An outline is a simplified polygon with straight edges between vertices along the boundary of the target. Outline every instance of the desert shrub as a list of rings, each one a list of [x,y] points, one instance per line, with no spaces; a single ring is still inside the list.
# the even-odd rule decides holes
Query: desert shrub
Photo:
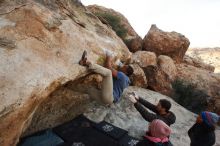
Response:
[[[197,89],[195,84],[189,83],[179,79],[176,79],[172,84],[172,86],[175,92],[172,98],[178,103],[189,110],[195,113],[199,113],[204,110],[206,109],[208,103],[207,102],[207,98],[209,97],[205,91]]]
[[[107,13],[95,13],[96,16],[104,18],[116,33],[118,36],[124,40],[125,40],[125,38],[127,34],[127,29],[125,29],[121,23],[120,17]]]

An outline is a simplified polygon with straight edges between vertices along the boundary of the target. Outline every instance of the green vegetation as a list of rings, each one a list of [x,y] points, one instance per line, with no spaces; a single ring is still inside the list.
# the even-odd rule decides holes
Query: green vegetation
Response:
[[[127,29],[126,29],[122,26],[121,21],[119,17],[108,13],[95,13],[96,16],[104,18],[116,33],[122,40],[126,40],[125,39],[127,33]]]
[[[206,109],[207,105],[207,97],[209,97],[206,93],[205,91],[199,90],[196,87],[196,85],[194,85],[191,83],[184,82],[183,80],[178,79],[172,83],[172,86],[175,91],[175,92],[172,98],[178,103],[189,110],[195,113],[199,113],[204,110]]]
[[[102,56],[100,56],[97,60],[97,64],[102,65],[104,65],[105,61],[105,58]]]

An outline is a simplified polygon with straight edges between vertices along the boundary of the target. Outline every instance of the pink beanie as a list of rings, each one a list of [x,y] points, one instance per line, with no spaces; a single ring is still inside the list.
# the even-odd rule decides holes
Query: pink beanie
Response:
[[[153,120],[149,126],[149,131],[151,135],[151,136],[159,138],[163,138],[169,136],[171,133],[171,129],[167,124],[162,121],[163,120],[155,119],[157,120]]]

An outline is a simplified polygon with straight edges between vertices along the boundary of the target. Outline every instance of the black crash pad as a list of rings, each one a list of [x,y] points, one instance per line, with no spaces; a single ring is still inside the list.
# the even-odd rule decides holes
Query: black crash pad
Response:
[[[95,128],[100,131],[104,133],[109,136],[118,141],[120,139],[128,133],[126,130],[122,129],[111,124],[105,121],[103,121],[95,125]]]
[[[71,121],[61,125],[53,129],[55,133],[61,137],[65,142],[65,144],[60,145],[62,146],[105,146],[116,146],[119,144],[115,140],[99,131],[94,128],[95,123],[91,121],[82,115],[78,117]]]
[[[54,133],[53,133],[51,129],[46,129],[48,130],[45,130],[38,132],[26,137],[22,138],[19,143],[18,146],[57,146],[63,143],[64,141],[58,136]]]
[[[128,132],[127,131],[117,127],[107,122],[103,121],[99,123],[95,123],[84,116],[82,115],[81,115],[70,121],[56,127],[51,130],[51,129],[38,132],[30,136],[23,138],[22,139],[18,146],[135,146],[138,142],[138,140],[130,136],[128,136]]]
[[[140,140],[137,139],[128,135],[125,135],[125,136],[121,138],[119,142],[119,146],[136,146]]]
[[[71,137],[71,134],[74,133],[72,134],[80,132],[80,130],[84,130],[83,131],[89,128],[93,127],[93,126],[95,123],[85,117],[86,116],[81,115],[77,117],[70,121],[58,126],[54,128],[53,129],[54,132],[62,138],[67,141],[69,140],[67,139],[71,139],[67,137]]]
[[[76,127],[76,131],[72,133],[69,133],[69,135],[65,135],[68,137],[64,137],[66,141],[66,143],[61,146],[74,146],[72,145],[81,146],[117,146],[118,144],[118,142],[111,138],[96,130],[92,128],[89,128],[85,130],[78,130]]]

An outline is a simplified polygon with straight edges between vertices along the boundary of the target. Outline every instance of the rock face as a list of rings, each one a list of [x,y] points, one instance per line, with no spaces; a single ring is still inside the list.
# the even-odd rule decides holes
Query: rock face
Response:
[[[147,80],[143,70],[138,64],[131,64],[130,66],[133,68],[134,72],[131,76],[130,79],[132,83],[133,87],[134,86],[145,88],[147,87]]]
[[[138,51],[134,53],[133,52],[131,59],[131,63],[135,63],[139,65],[140,67],[144,68],[150,65],[156,66],[157,64],[157,58],[155,54],[155,53],[147,51]]]
[[[40,126],[44,125],[44,128],[57,125],[74,116],[74,114],[70,114],[70,117],[66,118],[66,112],[80,105],[79,103],[84,103],[82,95],[78,95],[68,90],[63,89],[65,83],[74,81],[88,73],[85,68],[78,65],[78,62],[84,49],[88,50],[88,59],[95,63],[101,60],[104,54],[102,48],[107,48],[115,52],[120,59],[125,61],[129,58],[130,54],[127,48],[118,36],[113,31],[103,24],[93,15],[77,0],[66,0],[60,1],[50,0],[46,1],[36,0],[28,0],[14,1],[1,1],[0,14],[0,78],[1,81],[0,86],[0,146],[16,145],[20,137],[29,128],[33,132],[39,129]],[[71,96],[65,97],[61,96],[65,99],[60,101],[61,95],[65,92]],[[55,106],[59,105],[60,111],[56,111]],[[52,107],[42,108],[43,105],[51,106]],[[48,113],[51,110],[58,114]],[[65,106],[68,102],[69,106]],[[53,125],[48,125],[49,122]],[[38,123],[40,119],[40,125]]]
[[[133,91],[137,93],[137,94],[153,104],[157,104],[160,99],[167,99],[172,102],[171,103],[172,105],[171,109],[175,114],[177,118],[176,119],[176,123],[171,126],[172,130],[172,133],[170,139],[173,144],[173,145],[178,146],[176,145],[183,146],[189,146],[190,141],[188,136],[187,133],[188,129],[193,125],[196,119],[195,120],[195,115],[176,103],[170,98],[166,96],[160,94],[149,90],[135,87],[130,87],[123,93],[123,97],[120,103],[114,105],[109,108],[110,107],[101,106],[95,103],[92,103],[85,114],[86,116],[94,121],[99,122],[103,120],[104,120],[113,124],[114,125],[124,129],[128,130],[129,134],[135,137],[140,138],[144,135],[148,127],[148,122],[145,121],[137,111],[131,102],[127,99],[127,95],[128,93]]]
[[[87,94],[82,94],[78,92],[74,92],[74,91],[63,86],[57,89],[47,98],[41,103],[34,113],[34,114],[30,122],[30,125],[28,125],[28,128],[23,135],[28,135],[41,130],[54,127],[54,126],[64,122],[69,121],[80,113],[83,113],[86,109],[88,104],[91,100]]]
[[[157,66],[153,66],[151,65],[149,66],[148,66],[144,68],[143,69],[147,79],[148,83],[148,89],[152,89],[150,90],[156,91],[162,94],[167,95],[171,95],[172,91],[172,89],[171,80],[169,76]]]
[[[213,70],[213,65],[215,69],[214,72],[216,73],[220,73],[220,48],[191,48],[187,50],[186,54],[191,57],[195,58],[196,60],[200,60],[200,61],[205,63],[206,65],[204,66],[208,66],[210,67],[206,69],[210,69],[209,68]]]
[[[199,68],[204,69],[209,71],[214,72],[215,68],[214,66],[207,64],[198,59],[185,55],[183,61],[185,63]]]
[[[138,51],[134,53],[133,52],[130,63],[131,62],[132,63],[138,64],[144,71],[148,84],[147,88],[161,93],[167,95],[171,95],[173,91],[172,92],[172,87],[171,83],[176,79],[176,67],[173,60],[168,56],[162,55],[161,55],[157,58],[154,52],[144,51]]]
[[[165,32],[157,28],[156,25],[152,25],[149,31],[143,40],[143,50],[151,51],[156,53],[158,55],[165,55],[169,56],[178,62],[181,62],[188,48],[190,43],[188,39],[184,36],[183,35],[176,32]]]
[[[139,50],[142,50],[142,38],[137,34],[128,21],[121,13],[114,11],[116,10],[106,8],[101,6],[95,5],[90,5],[86,8],[90,11],[100,19],[103,23],[112,27],[125,43],[128,47],[131,52],[135,52]],[[121,22],[118,24],[116,24],[116,21],[117,19]],[[113,22],[114,20],[114,24]]]
[[[164,55],[160,55],[158,58],[158,61],[157,62],[160,69],[168,76],[171,81],[174,81],[176,78],[177,70],[176,72],[176,67],[173,60],[169,57]]]
[[[193,66],[185,64],[176,64],[177,72],[177,77],[186,82],[196,85],[197,89],[204,91],[204,92],[211,97],[207,98],[211,101],[209,101],[210,105],[210,110],[215,112],[220,113],[220,84],[219,86],[220,81],[220,77],[219,75],[203,69],[197,68]]]
[[[138,36],[139,37],[136,37],[126,41],[126,44],[130,51],[134,53],[135,52],[141,50],[142,50],[142,38]]]

